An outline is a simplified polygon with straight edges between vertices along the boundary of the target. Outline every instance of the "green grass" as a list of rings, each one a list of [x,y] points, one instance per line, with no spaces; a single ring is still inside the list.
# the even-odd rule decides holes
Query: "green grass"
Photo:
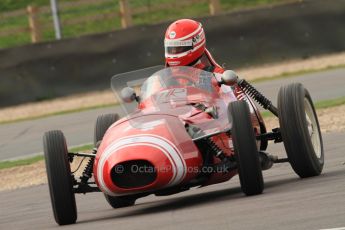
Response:
[[[154,12],[154,13],[149,12],[136,15],[133,16],[133,19],[134,23],[139,25],[142,24],[150,24],[154,22],[158,22],[172,20],[179,18],[184,18],[197,17],[204,16],[208,15],[209,11],[207,3],[200,3],[192,6],[186,7],[182,10],[179,8],[174,8],[166,9]]]
[[[267,111],[262,111],[261,114],[263,118],[265,118],[273,116],[273,114],[271,112]]]
[[[103,15],[112,12],[119,13],[119,7],[118,0],[108,0],[95,5],[86,5],[63,10],[59,11],[62,23],[62,33],[64,38],[74,37],[89,34],[111,31],[122,28],[119,17],[97,21],[93,20],[85,20],[81,23],[76,25],[67,25],[63,22],[84,17],[91,17],[97,15]],[[153,9],[160,4],[176,4],[177,0],[130,0],[129,2],[132,9],[145,6],[151,9],[147,12],[133,14],[133,21],[135,25],[150,24],[181,18],[192,18],[205,16],[209,15],[209,9],[207,1],[203,1],[184,7],[171,7],[167,9],[159,10]],[[49,0],[1,0],[0,8],[0,29],[4,30],[21,27],[27,27],[28,20],[26,15],[2,19],[1,13],[8,12],[12,10],[24,9],[28,5],[45,6],[49,6]],[[220,1],[223,12],[231,11],[236,9],[268,4],[285,2],[289,2],[292,0],[222,0]],[[9,36],[0,37],[0,48],[3,48],[30,43],[30,34],[27,32]],[[52,18],[50,13],[43,13],[39,15],[39,21],[43,23],[44,27],[42,36],[44,41],[54,40],[54,34]],[[68,2],[75,2],[81,0],[59,0],[59,3]]]
[[[44,6],[51,1],[47,0],[1,0],[0,9],[0,13],[9,11],[16,10],[20,9],[25,8],[29,5]],[[77,1],[79,0],[57,0],[60,2],[70,2]]]
[[[345,104],[345,97],[341,97],[339,98],[334,99],[319,101],[314,103],[315,108],[318,109],[323,109],[333,107],[339,106]],[[274,115],[270,112],[268,111],[265,111],[261,112],[261,114],[264,118],[273,116]]]
[[[30,165],[31,164],[44,160],[44,156],[42,155],[39,155],[28,158],[10,161],[1,161],[0,164],[0,170],[3,169],[15,167],[20,166]],[[93,144],[87,144],[89,145],[85,145],[73,148],[68,151],[70,152],[80,152],[90,150],[93,148]]]
[[[35,163],[44,159],[45,158],[41,155],[39,155],[25,159],[16,160],[12,161],[4,161],[0,162],[0,170],[2,169],[15,167],[20,166],[29,165]]]
[[[341,98],[334,99],[321,101],[315,103],[316,110],[317,109],[323,109],[333,107],[339,106],[345,104],[345,97],[341,97]]]
[[[89,150],[90,150],[95,146],[92,144],[86,144],[88,145],[84,145],[76,147],[70,149],[69,152],[81,152]]]

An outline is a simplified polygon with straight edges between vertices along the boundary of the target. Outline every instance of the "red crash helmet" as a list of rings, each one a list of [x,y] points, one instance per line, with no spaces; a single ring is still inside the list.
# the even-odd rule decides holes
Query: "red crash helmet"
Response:
[[[166,62],[168,66],[185,66],[189,65],[194,62],[201,57],[205,50],[205,42],[206,44],[205,34],[201,23],[195,21],[190,19],[182,19],[174,22],[169,26],[166,32],[164,41]]]

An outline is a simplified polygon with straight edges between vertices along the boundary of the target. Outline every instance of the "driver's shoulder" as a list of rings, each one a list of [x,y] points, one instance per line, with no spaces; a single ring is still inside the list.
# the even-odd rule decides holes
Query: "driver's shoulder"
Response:
[[[215,73],[219,73],[220,74],[224,73],[225,69],[224,69],[220,67],[214,66],[214,68],[213,72]]]

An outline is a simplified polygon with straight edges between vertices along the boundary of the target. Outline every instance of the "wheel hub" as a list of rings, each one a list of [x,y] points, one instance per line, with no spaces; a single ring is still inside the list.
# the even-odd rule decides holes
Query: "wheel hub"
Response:
[[[307,127],[310,138],[316,155],[319,159],[321,156],[321,141],[315,114],[309,101],[306,97],[304,100],[305,114],[307,123]]]

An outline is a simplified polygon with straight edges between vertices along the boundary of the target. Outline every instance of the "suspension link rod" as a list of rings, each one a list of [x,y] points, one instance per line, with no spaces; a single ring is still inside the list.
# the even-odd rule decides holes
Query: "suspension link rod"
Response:
[[[94,158],[96,155],[92,153],[69,153],[69,155],[76,156],[87,157]]]

